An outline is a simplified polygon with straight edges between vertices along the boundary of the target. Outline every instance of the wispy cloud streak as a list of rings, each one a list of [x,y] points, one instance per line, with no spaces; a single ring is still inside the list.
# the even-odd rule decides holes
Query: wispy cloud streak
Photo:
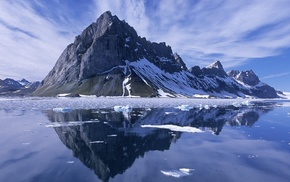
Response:
[[[286,72],[284,73],[274,74],[263,77],[260,79],[263,80],[273,78],[275,78],[285,76],[290,74],[290,72]]]
[[[42,79],[52,67],[66,46],[73,41],[75,35],[80,34],[83,29],[96,19],[103,12],[109,10],[121,19],[125,19],[130,25],[134,27],[141,36],[147,37],[150,41],[165,42],[181,55],[189,67],[195,65],[205,66],[215,59],[221,60],[226,68],[244,64],[248,60],[254,58],[262,58],[281,54],[285,48],[289,48],[290,42],[290,8],[288,0],[263,0],[242,1],[222,0],[213,1],[207,0],[162,0],[158,1],[138,0],[89,0],[85,2],[70,2],[55,0],[48,1],[36,0],[14,0],[0,1],[0,74],[18,78],[25,77],[29,79]]]

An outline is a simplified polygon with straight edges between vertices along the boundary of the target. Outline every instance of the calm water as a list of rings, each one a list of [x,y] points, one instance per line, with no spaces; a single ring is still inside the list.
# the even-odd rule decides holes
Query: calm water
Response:
[[[290,182],[290,102],[254,101],[230,100],[150,99],[97,99],[93,98],[79,99],[41,99],[31,98],[21,99],[1,98],[0,103],[0,122],[1,126],[0,133],[0,181],[6,182],[73,181],[164,181],[227,181],[243,182],[271,181]]]

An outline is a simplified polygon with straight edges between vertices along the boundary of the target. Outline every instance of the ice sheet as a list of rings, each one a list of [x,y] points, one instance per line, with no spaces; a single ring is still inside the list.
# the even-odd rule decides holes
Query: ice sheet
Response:
[[[237,107],[244,107],[251,106],[252,102],[279,102],[285,106],[290,106],[290,100],[268,99],[246,99],[248,100],[240,99],[205,99],[183,98],[141,98],[107,97],[101,97],[89,98],[85,97],[75,98],[56,98],[32,97],[12,98],[6,97],[8,98],[0,98],[0,110],[50,110],[54,109],[55,112],[65,112],[70,110],[79,109],[111,108],[114,108],[114,106],[122,106],[120,107],[129,106],[132,108],[169,108],[180,107],[181,109],[198,108],[206,106],[206,107],[217,107],[227,105],[233,105]],[[126,108],[120,108],[121,110]]]
[[[194,171],[194,169],[185,168],[181,168],[178,170],[168,170],[170,171],[161,170],[160,172],[167,176],[169,176],[173,177],[178,178],[186,176],[192,175],[192,174]]]
[[[197,128],[187,126],[183,126],[182,128],[182,126],[172,125],[141,125],[142,128],[159,128],[168,129],[172,131],[188,132],[191,133],[199,133],[203,132],[203,131]]]

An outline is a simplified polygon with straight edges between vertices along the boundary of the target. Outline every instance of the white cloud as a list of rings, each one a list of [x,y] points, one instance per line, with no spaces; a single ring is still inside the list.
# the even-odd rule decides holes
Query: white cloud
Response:
[[[14,1],[6,0],[0,2],[0,75],[11,75],[10,77],[24,78],[41,80],[50,70],[66,46],[73,41],[74,36],[78,34],[91,22],[95,21],[100,14],[108,10],[121,19],[125,19],[130,25],[134,27],[140,36],[147,37],[149,41],[165,42],[181,55],[189,67],[195,65],[205,66],[215,59],[221,60],[226,68],[240,65],[252,58],[260,58],[278,55],[284,49],[290,46],[290,8],[287,0],[279,0],[275,1],[269,0],[236,1],[226,0],[213,1],[207,0],[200,1],[184,0],[163,0],[151,2],[144,0],[108,0],[104,1],[98,0],[87,1],[85,7],[76,7],[82,3],[68,3],[61,1],[49,1],[55,5],[49,8],[46,1],[35,0],[29,1]]]
[[[1,56],[0,58],[1,74],[8,75],[12,77],[20,78],[25,77],[29,79],[42,79],[44,76],[43,72],[47,73],[65,47],[65,45],[69,43],[69,37],[63,36],[58,33],[59,31],[53,23],[37,14],[31,7],[29,4],[24,1],[19,2],[15,1],[1,1],[0,4],[1,9],[0,12],[0,30],[1,34],[0,39],[0,52]]]
[[[289,25],[290,19],[290,8],[285,1],[281,0],[277,1],[231,1],[227,0],[221,1],[200,1],[196,4],[191,4],[190,1],[182,1],[183,5],[173,0],[165,0],[160,2],[159,7],[156,11],[158,22],[150,22],[162,25],[160,32],[160,27],[151,25],[151,39],[160,41],[165,40],[179,53],[192,59],[193,62],[204,65],[208,64],[205,60],[212,58],[210,54],[220,54],[219,58],[224,62],[229,62],[233,65],[233,60],[239,60],[235,62],[239,64],[250,58],[261,58],[279,54],[281,48],[289,47],[290,39],[289,35],[290,29]]]
[[[262,78],[261,79],[261,80],[266,79],[275,78],[285,76],[290,74],[290,72],[283,72],[285,73],[274,74],[266,76]]]

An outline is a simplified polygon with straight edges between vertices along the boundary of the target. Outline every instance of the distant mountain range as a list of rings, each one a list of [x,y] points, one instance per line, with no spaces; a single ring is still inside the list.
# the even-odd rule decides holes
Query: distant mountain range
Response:
[[[0,97],[1,95],[10,96],[21,96],[25,95],[30,94],[36,90],[36,89],[40,84],[40,82],[30,82],[24,79],[16,81],[16,80],[9,78],[7,78],[3,80],[0,79]]]
[[[97,21],[88,26],[82,33],[75,38],[74,42],[68,45],[59,58],[53,68],[44,79],[36,90],[32,95],[37,96],[56,96],[60,94],[68,93],[76,96],[80,94],[102,96],[130,96],[153,97],[177,97],[181,96],[192,97],[203,97],[210,98],[214,97],[225,98],[247,97],[264,98],[275,98],[279,97],[276,90],[270,86],[260,81],[258,77],[252,70],[242,71],[233,70],[226,73],[220,61],[216,61],[212,64],[203,68],[196,66],[188,69],[182,59],[177,53],[173,53],[171,47],[163,43],[158,43],[147,41],[146,38],[141,38],[132,27],[107,11],[100,16]]]

